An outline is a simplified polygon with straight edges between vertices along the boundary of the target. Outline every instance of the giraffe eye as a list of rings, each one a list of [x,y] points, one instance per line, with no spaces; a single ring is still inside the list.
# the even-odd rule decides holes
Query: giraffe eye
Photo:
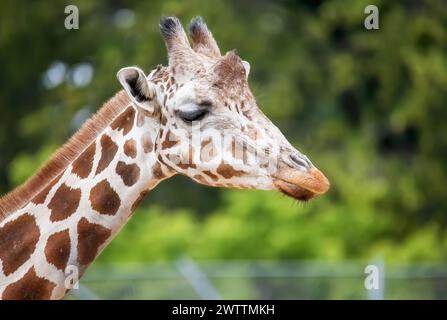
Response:
[[[195,121],[199,121],[205,117],[208,112],[209,111],[204,109],[201,109],[197,110],[185,112],[180,111],[179,113],[179,117],[184,121],[188,123]]]

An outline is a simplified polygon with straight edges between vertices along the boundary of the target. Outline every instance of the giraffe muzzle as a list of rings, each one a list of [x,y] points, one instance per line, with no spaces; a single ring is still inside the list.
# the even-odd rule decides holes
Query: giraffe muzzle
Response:
[[[325,193],[329,190],[330,185],[329,181],[319,169],[313,167],[308,170],[299,170],[288,168],[280,170],[275,178],[274,183],[275,187],[280,191],[285,194],[298,200],[305,201]]]

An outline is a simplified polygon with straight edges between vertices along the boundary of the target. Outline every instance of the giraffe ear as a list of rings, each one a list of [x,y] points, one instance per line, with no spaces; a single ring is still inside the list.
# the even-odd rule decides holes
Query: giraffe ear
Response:
[[[245,71],[246,78],[248,79],[248,78],[250,71],[250,66],[249,62],[248,62],[244,60],[242,60],[242,63],[244,67]]]
[[[153,101],[155,97],[156,93],[155,86],[147,80],[146,76],[140,68],[136,67],[127,67],[119,70],[117,74],[117,77],[134,104],[152,113],[154,110],[154,105]]]

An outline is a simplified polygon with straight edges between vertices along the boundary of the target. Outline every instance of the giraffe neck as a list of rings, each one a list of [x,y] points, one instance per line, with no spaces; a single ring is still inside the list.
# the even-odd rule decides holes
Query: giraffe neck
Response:
[[[149,117],[136,107],[129,105],[104,129],[90,145],[35,197],[21,209],[13,213],[0,223],[0,297],[4,299],[20,299],[24,298],[55,299],[63,297],[73,283],[72,279],[82,275],[85,270],[125,224],[146,193],[172,174],[169,168],[159,162],[153,150],[160,123],[153,117]]]

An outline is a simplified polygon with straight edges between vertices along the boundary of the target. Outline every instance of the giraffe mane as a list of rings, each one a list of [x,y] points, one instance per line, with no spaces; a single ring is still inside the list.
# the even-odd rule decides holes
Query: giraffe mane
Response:
[[[96,138],[112,121],[117,116],[129,105],[131,101],[125,91],[121,90],[105,103],[96,114],[84,123],[81,127],[63,146],[59,148],[45,164],[32,176],[23,184],[4,196],[0,198],[0,222],[12,213],[23,207],[49,183],[54,179],[88,147]]]

